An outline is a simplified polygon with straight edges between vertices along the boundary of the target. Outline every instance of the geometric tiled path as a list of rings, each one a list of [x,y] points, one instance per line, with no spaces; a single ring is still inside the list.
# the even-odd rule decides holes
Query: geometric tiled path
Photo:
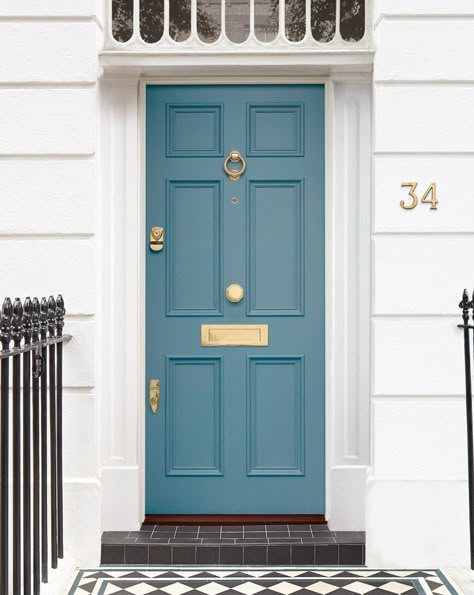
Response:
[[[265,525],[227,526],[145,526],[138,532],[104,532],[102,540],[101,564],[207,564],[285,565],[292,564],[319,565],[363,565],[365,561],[365,532],[330,532],[326,524],[320,525]]]
[[[110,567],[104,566],[98,569],[81,570],[76,577],[68,595],[316,595],[458,595],[460,591],[441,570],[371,570],[358,568],[272,567],[173,567]]]

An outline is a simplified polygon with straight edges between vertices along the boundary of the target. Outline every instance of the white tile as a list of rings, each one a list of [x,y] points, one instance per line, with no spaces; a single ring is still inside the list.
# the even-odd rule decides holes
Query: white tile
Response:
[[[126,590],[133,595],[146,595],[152,592],[156,591],[156,586],[152,586],[147,584],[148,583],[141,583],[130,587],[126,587]]]
[[[218,595],[223,592],[228,590],[228,587],[222,585],[215,582],[211,582],[197,588],[197,590],[205,594],[206,595]]]
[[[373,585],[368,585],[368,584],[357,581],[355,582],[344,586],[344,589],[351,591],[358,594],[359,595],[364,595],[369,592],[374,590],[376,587]]]
[[[178,582],[161,588],[161,590],[169,594],[170,595],[182,595],[192,590],[193,588],[185,585],[181,583]]]
[[[413,588],[414,587],[410,584],[404,584],[395,582],[391,582],[386,584],[381,584],[379,588],[386,591],[400,595]]]
[[[240,585],[234,586],[233,585],[232,589],[241,593],[244,595],[254,595],[265,589],[265,587],[251,582],[246,582]]]
[[[268,586],[268,589],[275,591],[282,594],[283,595],[290,595],[296,591],[300,590],[302,588],[299,586],[297,586],[288,582],[284,581],[283,582],[275,584],[275,585]]]
[[[327,595],[335,590],[339,589],[339,586],[335,586],[330,584],[330,583],[318,581],[318,582],[310,584],[305,585],[305,589],[312,591],[321,595]]]

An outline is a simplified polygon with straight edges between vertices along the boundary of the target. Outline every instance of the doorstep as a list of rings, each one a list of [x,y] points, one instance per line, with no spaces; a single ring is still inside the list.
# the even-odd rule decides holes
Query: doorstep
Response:
[[[164,565],[169,564],[232,565],[236,564],[281,565],[365,565],[365,532],[331,532],[326,525],[257,525],[235,526],[182,526],[144,525],[139,532],[105,532],[102,537],[101,564],[153,564]]]

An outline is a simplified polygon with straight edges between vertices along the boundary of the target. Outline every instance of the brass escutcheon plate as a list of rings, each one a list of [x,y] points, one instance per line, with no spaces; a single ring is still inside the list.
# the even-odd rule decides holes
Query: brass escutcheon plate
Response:
[[[256,324],[242,325],[223,325],[215,324],[215,325],[201,324],[201,346],[268,346],[268,324],[254,325]]]

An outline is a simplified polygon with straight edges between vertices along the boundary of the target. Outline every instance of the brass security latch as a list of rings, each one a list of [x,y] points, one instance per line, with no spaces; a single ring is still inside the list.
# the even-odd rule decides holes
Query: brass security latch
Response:
[[[152,227],[150,231],[150,249],[153,251],[162,251],[164,244],[164,229],[161,227]]]
[[[155,415],[159,407],[160,401],[160,381],[156,379],[149,380],[149,403],[152,411]]]

